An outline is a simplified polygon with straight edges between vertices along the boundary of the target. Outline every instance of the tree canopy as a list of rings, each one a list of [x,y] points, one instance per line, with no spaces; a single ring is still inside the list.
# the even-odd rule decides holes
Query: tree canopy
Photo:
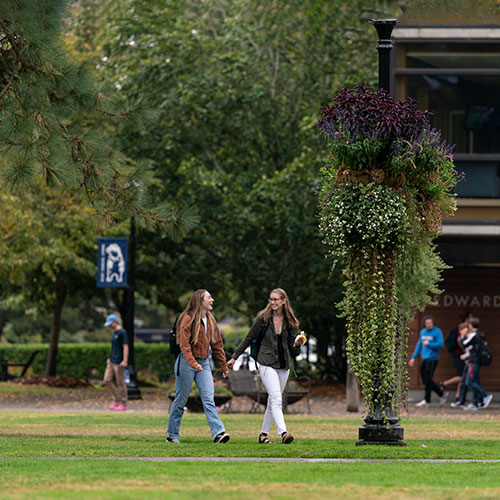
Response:
[[[330,264],[323,256],[316,215],[316,187],[324,154],[316,123],[322,105],[329,101],[337,88],[359,82],[376,83],[377,73],[376,33],[367,21],[378,15],[393,15],[394,2],[343,1],[281,1],[265,2],[253,0],[189,1],[85,0],[78,2],[71,23],[74,49],[88,55],[100,78],[116,88],[124,98],[134,100],[141,96],[156,113],[156,119],[147,125],[145,133],[137,135],[124,123],[118,125],[116,138],[130,157],[150,160],[160,184],[155,196],[180,199],[199,206],[201,223],[182,245],[163,245],[160,235],[151,235],[141,248],[144,255],[141,269],[150,289],[155,289],[159,300],[179,309],[178,297],[190,290],[206,286],[223,303],[249,317],[262,308],[272,287],[281,286],[288,292],[306,331],[318,338],[324,362],[336,330],[342,330],[332,306],[339,297],[339,277],[330,279]],[[343,338],[340,334],[335,349],[340,357]],[[151,278],[160,269],[164,278],[161,283]],[[92,25],[92,32],[82,29]]]
[[[337,319],[333,304],[339,299],[339,275],[330,276],[330,263],[324,259],[318,228],[315,191],[325,151],[315,125],[322,105],[329,102],[338,88],[360,82],[375,84],[377,77],[376,33],[367,21],[374,16],[394,16],[395,1],[286,0],[81,0],[73,3],[67,19],[66,45],[82,72],[95,75],[105,88],[114,88],[122,103],[141,103],[154,112],[144,118],[144,128],[138,128],[132,120],[118,118],[97,137],[111,141],[132,163],[149,165],[151,203],[198,207],[200,225],[181,243],[169,243],[164,231],[143,232],[138,236],[137,289],[175,310],[181,308],[180,297],[196,288],[209,288],[219,304],[249,318],[264,305],[270,290],[279,285],[287,290],[305,330],[317,338],[324,363],[333,338],[339,364],[342,356],[342,325]],[[89,102],[99,109],[110,101],[99,101],[97,92]]]

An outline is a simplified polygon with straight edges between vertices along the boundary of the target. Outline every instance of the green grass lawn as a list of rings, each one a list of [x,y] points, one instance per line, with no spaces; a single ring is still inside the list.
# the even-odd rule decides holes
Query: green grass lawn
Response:
[[[444,459],[500,459],[500,421],[496,418],[435,418],[402,419],[408,447],[354,446],[360,422],[352,418],[322,418],[302,416],[287,416],[288,429],[296,435],[293,445],[258,445],[256,441],[263,415],[222,415],[224,422],[232,437],[226,445],[213,445],[203,414],[188,414],[183,419],[181,445],[165,444],[164,437],[167,415],[88,413],[0,412],[0,456],[10,458],[0,461],[0,498],[170,498],[290,498],[381,498],[494,498],[500,498],[500,463],[431,463],[411,462],[377,463],[174,462],[38,460],[33,457],[164,457],[168,456],[277,457]]]

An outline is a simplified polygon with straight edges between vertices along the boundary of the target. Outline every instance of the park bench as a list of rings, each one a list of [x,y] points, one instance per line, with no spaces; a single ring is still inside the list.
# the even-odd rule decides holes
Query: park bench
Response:
[[[253,401],[250,413],[258,412],[260,404],[267,405],[267,393],[258,374],[249,370],[241,369],[236,371],[230,371],[228,376],[229,384],[229,390],[236,396],[247,396]],[[309,398],[311,384],[311,380],[308,376],[291,378],[288,382],[283,395],[283,411],[288,413],[288,406],[306,397],[307,413],[311,413]],[[228,411],[231,411],[231,404],[229,404]]]
[[[251,413],[258,411],[259,405],[261,403],[261,399],[265,397],[267,402],[267,393],[261,386],[260,379],[256,373],[245,369],[241,369],[236,371],[232,370],[228,373],[229,389],[234,396],[248,396],[252,401],[252,406],[250,412]],[[227,411],[231,412],[231,401],[229,404]]]
[[[28,359],[25,363],[11,362],[2,362],[1,365],[0,377],[0,381],[6,381],[18,378],[18,376],[9,373],[9,367],[22,367],[23,369],[19,377],[23,377],[32,364],[35,358],[39,352],[39,350],[35,350]]]

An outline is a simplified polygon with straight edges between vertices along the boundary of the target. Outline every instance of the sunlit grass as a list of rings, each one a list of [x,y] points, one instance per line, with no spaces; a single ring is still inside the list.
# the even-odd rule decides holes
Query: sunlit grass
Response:
[[[432,418],[402,419],[408,447],[355,447],[361,421],[351,418],[328,418],[291,415],[286,417],[289,429],[297,438],[291,446],[282,446],[273,429],[270,437],[276,441],[272,446],[258,445],[257,439],[262,421],[262,415],[222,414],[222,418],[231,437],[230,442],[223,446],[216,446],[212,442],[204,414],[188,414],[184,416],[181,429],[181,444],[176,446],[169,445],[164,441],[168,415],[150,414],[15,412],[0,412],[0,455],[12,457],[103,456],[230,456],[241,457],[264,456],[268,457],[367,458],[437,458],[449,459],[462,458],[500,458],[500,423],[497,419],[489,418],[460,419],[456,418]]]
[[[54,499],[138,499],[183,499],[202,498],[210,500],[235,499],[315,499],[338,498],[351,500],[362,498],[415,499],[441,499],[500,498],[499,463],[366,462],[358,463],[236,462],[141,462],[140,457],[227,457],[410,459],[500,459],[500,421],[485,416],[442,418],[402,418],[408,447],[355,446],[361,418],[327,418],[292,415],[287,416],[287,424],[297,438],[292,445],[260,445],[256,442],[263,415],[221,414],[222,418],[232,437],[228,443],[219,446],[212,443],[204,414],[185,414],[182,424],[181,445],[165,444],[164,436],[168,414],[16,412],[0,412],[0,458],[0,485],[1,499],[49,498]],[[129,457],[135,460],[92,460],[84,457]]]
[[[500,478],[497,472],[498,464],[464,464],[380,463],[321,464],[315,463],[269,463],[171,462],[167,463],[108,461],[73,461],[13,459],[8,461],[0,461],[0,486],[3,498],[29,499],[34,498],[95,498],[100,499],[121,498],[186,499],[191,498],[222,499],[315,499],[338,498],[343,499],[376,498],[403,499],[409,498],[442,499],[498,498],[500,494]]]

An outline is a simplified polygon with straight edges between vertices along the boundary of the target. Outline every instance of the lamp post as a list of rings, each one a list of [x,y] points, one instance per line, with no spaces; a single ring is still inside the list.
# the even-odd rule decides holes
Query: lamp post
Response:
[[[355,445],[367,445],[374,444],[378,445],[407,446],[404,440],[404,429],[399,424],[399,419],[394,413],[391,400],[383,401],[378,401],[378,397],[376,397],[377,402],[372,413],[368,414],[365,420],[365,424],[359,428],[359,440]],[[384,89],[390,92],[390,53],[393,47],[391,39],[391,33],[397,21],[396,19],[387,19],[385,20],[371,20],[370,23],[374,26],[377,31],[378,37],[377,49],[379,54],[379,89]],[[379,373],[375,373],[373,377],[373,386],[376,394],[380,386],[380,377]]]
[[[377,48],[379,56],[379,67],[378,71],[379,83],[379,89],[384,89],[390,92],[390,54],[393,47],[391,36],[393,29],[397,22],[397,19],[385,19],[381,20],[371,20],[370,23],[374,26],[377,31],[378,37]]]
[[[135,306],[135,219],[132,216],[130,226],[130,234],[128,244],[128,256],[129,260],[128,273],[128,286],[125,292],[123,313],[124,319],[124,324],[128,339],[129,351],[128,367],[130,380],[127,384],[128,399],[132,400],[143,399],[137,383],[135,367],[134,338],[135,332],[134,328]]]

